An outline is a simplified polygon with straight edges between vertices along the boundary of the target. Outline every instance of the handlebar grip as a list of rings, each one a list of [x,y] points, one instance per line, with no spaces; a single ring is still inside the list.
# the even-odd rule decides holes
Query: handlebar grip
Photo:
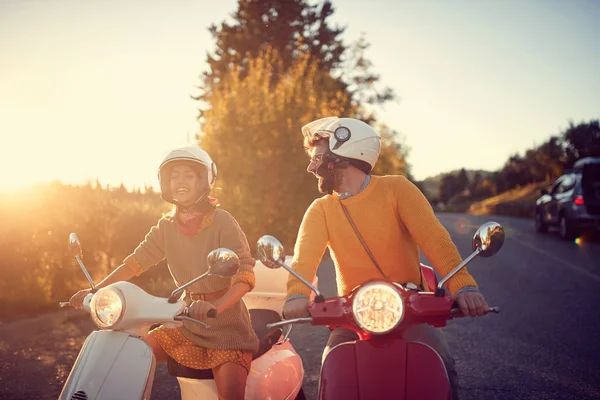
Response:
[[[70,306],[70,302],[66,301],[64,302],[59,302],[59,307],[64,308],[64,307],[68,307]]]
[[[454,305],[452,309],[451,310],[451,314],[454,318],[463,317],[465,316],[455,302]],[[489,307],[489,312],[487,313],[494,313],[499,314],[500,312],[500,307]]]
[[[217,314],[217,310],[216,309],[212,309],[207,312],[207,317],[210,318],[216,318]]]

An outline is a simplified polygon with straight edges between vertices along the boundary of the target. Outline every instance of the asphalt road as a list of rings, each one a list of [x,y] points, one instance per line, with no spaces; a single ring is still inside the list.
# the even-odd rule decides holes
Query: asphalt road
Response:
[[[439,218],[451,234],[464,258],[470,253],[472,233],[483,221],[494,220],[504,225],[507,237],[503,248],[495,257],[475,259],[468,268],[477,281],[489,304],[501,307],[501,314],[475,319],[465,318],[451,321],[444,330],[456,360],[459,375],[461,399],[600,399],[600,319],[597,305],[600,299],[600,239],[583,239],[580,244],[562,241],[554,231],[542,235],[534,233],[532,221],[508,218],[454,214],[438,214]],[[57,313],[0,325],[0,399],[56,399],[85,338],[94,327],[86,315],[74,310],[62,310]],[[327,339],[328,329],[297,325],[292,332],[292,341],[303,359],[306,372],[304,387],[308,399],[314,399],[316,394],[321,353]],[[174,399],[179,393],[176,380],[166,373],[166,368],[159,366],[152,394],[153,399]],[[335,277],[331,262],[325,260],[319,271],[319,286],[325,295],[335,295]]]

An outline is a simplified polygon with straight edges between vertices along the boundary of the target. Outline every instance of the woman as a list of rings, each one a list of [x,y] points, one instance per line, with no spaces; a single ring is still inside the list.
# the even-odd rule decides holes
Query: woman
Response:
[[[207,271],[206,257],[210,251],[222,247],[230,249],[238,255],[240,262],[239,272],[232,278],[210,276],[187,288],[183,295],[191,317],[202,320],[212,308],[216,310],[218,316],[210,322],[210,329],[205,329],[192,322],[186,322],[179,328],[158,327],[150,332],[147,339],[159,363],[164,362],[170,357],[185,366],[198,369],[212,369],[220,398],[231,399],[244,399],[245,385],[253,354],[258,349],[258,340],[252,328],[248,311],[241,300],[244,294],[253,289],[255,284],[253,269],[255,261],[251,256],[247,240],[237,221],[228,213],[216,207],[216,200],[209,197],[209,193],[215,183],[217,172],[215,164],[205,151],[197,147],[184,147],[168,153],[159,167],[159,179],[161,187],[161,198],[174,205],[173,211],[159,220],[132,254],[125,258],[124,263],[98,284],[97,289],[139,275],[165,258],[175,283],[179,286]],[[74,308],[81,308],[83,300],[90,290],[78,291],[70,300]]]

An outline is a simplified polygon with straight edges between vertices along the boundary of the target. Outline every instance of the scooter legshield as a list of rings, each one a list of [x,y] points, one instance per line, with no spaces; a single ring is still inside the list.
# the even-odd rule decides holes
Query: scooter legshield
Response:
[[[365,340],[341,344],[332,349],[324,361],[321,371],[321,380],[319,388],[319,399],[324,400],[342,399],[347,400],[385,399],[409,400],[418,399],[450,399],[450,386],[444,365],[439,355],[429,346],[419,343],[409,343],[400,339],[384,341]]]
[[[139,338],[123,332],[107,331],[94,331],[86,340],[66,382],[59,398],[64,400],[87,399],[141,399],[149,397],[154,376],[155,362],[152,350],[146,342]]]

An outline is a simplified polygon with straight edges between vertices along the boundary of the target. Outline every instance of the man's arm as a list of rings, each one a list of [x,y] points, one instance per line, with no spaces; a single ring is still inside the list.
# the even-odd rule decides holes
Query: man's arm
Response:
[[[418,188],[406,179],[402,184],[399,206],[400,216],[419,247],[437,270],[444,276],[460,263],[462,259],[448,232],[435,216],[430,205]],[[464,268],[448,281],[448,288],[464,315],[469,315],[473,317],[487,314],[489,308],[483,296],[479,292],[475,281],[465,268]]]
[[[310,282],[314,280],[319,263],[325,251],[328,241],[328,235],[325,223],[324,211],[321,205],[315,200],[311,205],[303,217],[295,247],[293,260],[291,267],[305,279]],[[312,291],[308,287],[294,276],[290,274],[287,286],[287,298],[284,306],[283,313],[284,318],[290,319],[304,317],[308,316],[308,306],[310,303],[309,297]]]
[[[417,187],[405,178],[402,178],[398,193],[398,210],[401,218],[419,248],[442,276],[446,276],[452,269],[463,261],[448,232],[436,217],[429,203]],[[465,268],[448,281],[448,288],[453,295],[465,286],[478,287],[475,281]]]
[[[317,199],[311,205],[306,212],[301,223],[295,246],[291,268],[309,282],[313,281],[320,262],[327,246],[328,240],[328,234],[326,226],[324,210]],[[287,285],[287,297],[302,295],[309,297],[311,293],[311,289],[295,277],[290,274]]]

